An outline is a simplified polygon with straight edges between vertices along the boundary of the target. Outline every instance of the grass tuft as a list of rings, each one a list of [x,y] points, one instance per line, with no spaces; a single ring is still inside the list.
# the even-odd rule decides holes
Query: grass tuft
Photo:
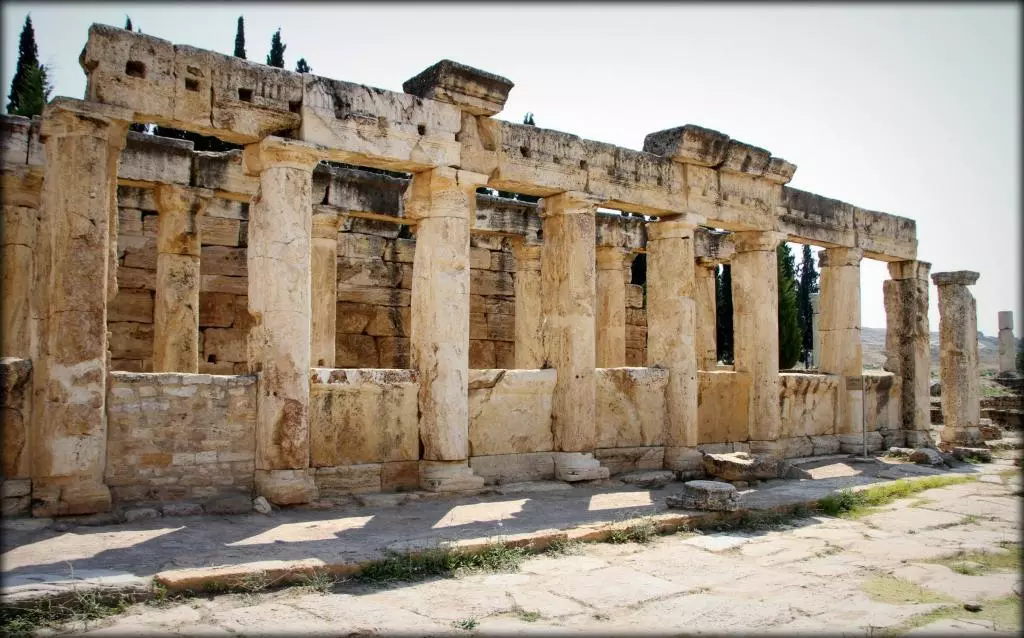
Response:
[[[488,546],[479,552],[463,552],[446,548],[434,548],[414,554],[406,554],[392,552],[385,558],[365,566],[356,579],[368,583],[412,582],[436,576],[452,576],[460,573],[484,571],[517,571],[527,555],[527,550],[519,547],[512,547],[499,542]]]
[[[1022,565],[1021,556],[1021,548],[1019,543],[1008,542],[1000,544],[1004,551],[994,552],[979,550],[962,550],[950,555],[928,560],[923,562],[943,565],[960,574],[972,576],[985,574],[994,571],[1006,571],[1015,572],[1020,571]]]
[[[932,476],[915,480],[901,479],[890,483],[874,486],[855,492],[849,489],[844,489],[818,500],[818,508],[827,515],[854,518],[870,513],[871,509],[888,504],[896,500],[925,490],[976,481],[975,476]]]

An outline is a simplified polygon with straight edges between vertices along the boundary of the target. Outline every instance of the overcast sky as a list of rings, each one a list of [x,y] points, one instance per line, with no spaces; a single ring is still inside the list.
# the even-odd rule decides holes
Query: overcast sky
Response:
[[[86,79],[77,61],[92,22],[123,26],[126,13],[145,34],[231,54],[237,17],[244,14],[249,60],[264,61],[273,31],[281,27],[288,69],[305,56],[315,74],[400,91],[402,82],[438,60],[448,58],[508,77],[516,84],[500,118],[519,122],[527,110],[535,113],[536,124],[639,150],[647,133],[687,123],[703,125],[765,149],[799,166],[791,186],[917,221],[920,259],[932,262],[932,272],[965,269],[981,271],[973,292],[978,301],[978,329],[994,336],[999,310],[1015,310],[1018,336],[1022,335],[1020,238],[1020,7],[1016,4],[854,4],[836,7],[813,4],[566,4],[270,4],[42,3],[3,4],[3,70],[4,105],[17,57],[18,36],[27,12],[31,12],[42,62],[52,65],[55,94],[82,98]],[[886,265],[866,259],[862,265],[862,325],[885,327],[882,289]],[[937,289],[931,286],[931,330],[938,330]]]

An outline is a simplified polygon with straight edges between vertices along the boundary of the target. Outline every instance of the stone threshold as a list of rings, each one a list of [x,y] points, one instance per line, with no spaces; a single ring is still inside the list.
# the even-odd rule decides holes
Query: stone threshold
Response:
[[[600,542],[642,520],[649,520],[663,535],[688,527],[700,527],[749,512],[783,512],[797,505],[814,507],[820,499],[841,489],[860,489],[897,479],[922,480],[936,473],[954,476],[994,474],[1008,466],[1009,460],[997,459],[995,463],[921,475],[913,465],[904,473],[898,471],[898,465],[877,461],[881,476],[858,475],[815,479],[770,481],[762,486],[743,490],[740,495],[740,508],[734,512],[709,512],[665,509],[664,497],[681,488],[681,483],[675,482],[660,490],[609,491],[583,487],[591,502],[603,495],[649,493],[651,503],[659,512],[628,512],[626,517],[608,515],[605,520],[559,528],[556,519],[551,527],[519,533],[493,534],[446,540],[443,528],[424,537],[400,540],[383,538],[384,544],[371,537],[362,542],[363,546],[346,553],[358,555],[350,558],[299,558],[288,560],[263,560],[195,567],[156,570],[152,573],[135,574],[118,569],[80,569],[69,575],[50,572],[4,574],[0,605],[26,607],[91,591],[104,596],[124,595],[138,601],[154,596],[154,584],[170,593],[214,591],[253,578],[263,578],[280,585],[300,583],[313,573],[327,573],[336,577],[354,577],[365,567],[394,553],[413,554],[439,546],[467,553],[479,552],[497,543],[540,551],[552,543],[567,541]],[[566,490],[547,491],[538,484],[536,489],[518,491],[510,484],[509,498],[524,497],[538,502],[538,512],[543,519],[546,499],[565,497]],[[418,519],[425,502],[395,507],[378,508],[376,512],[358,508],[345,514],[389,514],[394,518]],[[263,527],[280,528],[296,522],[267,516]],[[116,531],[116,526],[89,529],[88,534]],[[183,522],[215,518],[203,516],[177,519]],[[272,544],[267,554],[289,545]],[[70,545],[75,543],[73,533],[64,537]],[[51,547],[50,553],[61,554],[60,547]],[[9,565],[5,564],[2,572],[9,572]],[[232,558],[229,551],[221,559]]]

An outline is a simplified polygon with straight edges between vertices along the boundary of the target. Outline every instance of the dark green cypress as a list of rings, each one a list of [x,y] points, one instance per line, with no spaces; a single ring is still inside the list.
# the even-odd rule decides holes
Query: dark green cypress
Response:
[[[129,16],[126,15],[126,23],[124,29],[128,31],[133,31],[133,27],[132,22]]]
[[[312,72],[312,68],[308,64],[305,58],[300,58],[297,63],[295,71],[298,73],[308,73]]]
[[[725,364],[732,364],[734,360],[733,353],[733,309],[731,283],[731,266],[726,264],[719,267],[716,279],[716,335],[718,359]]]
[[[813,328],[813,309],[811,303],[811,296],[819,291],[818,279],[819,275],[815,267],[813,254],[809,245],[804,244],[802,248],[802,260],[800,266],[797,295],[798,313],[798,321],[802,335],[801,359],[809,366],[814,341]]]
[[[272,37],[271,49],[266,58],[266,65],[274,67],[281,68],[285,68],[284,54],[286,47],[281,40],[281,31],[279,27]]]
[[[31,81],[29,75],[39,66],[38,51],[34,35],[34,29],[30,18],[27,14],[20,36],[19,45],[19,53],[15,74],[11,84],[7,112],[11,114],[26,115],[22,110],[22,99],[38,103],[38,95],[28,93],[29,83],[34,81],[37,85],[39,77]],[[31,113],[26,116],[37,115],[40,113]]]
[[[797,297],[795,267],[795,260],[787,242],[782,242],[777,248],[778,302],[779,369],[789,369],[795,366],[800,357],[801,349],[803,341],[797,315]]]
[[[237,26],[234,47],[234,56],[242,59],[246,59],[245,39],[244,28],[244,20],[242,16],[239,16],[237,22]]]

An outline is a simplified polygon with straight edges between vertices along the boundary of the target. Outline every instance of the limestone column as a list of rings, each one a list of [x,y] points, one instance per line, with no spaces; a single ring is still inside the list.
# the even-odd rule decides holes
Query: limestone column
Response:
[[[697,258],[694,267],[694,279],[695,283],[694,296],[696,303],[696,316],[695,321],[697,366],[698,370],[715,370],[718,360],[717,354],[716,287],[717,262],[713,259]]]
[[[608,478],[608,468],[602,468],[592,455],[596,442],[595,314],[596,296],[595,212],[599,200],[583,192],[567,192],[542,199],[540,210],[543,227],[542,268],[542,304],[544,320],[544,344],[547,361],[558,371],[552,400],[552,428],[554,439],[556,478],[568,481]]]
[[[315,212],[312,218],[311,291],[311,362],[313,366],[331,368],[335,367],[336,345],[337,307],[337,246],[339,227],[343,218],[335,213],[329,212]]]
[[[863,426],[863,393],[861,378],[863,373],[860,316],[860,262],[863,252],[859,249],[842,247],[825,249],[819,253],[819,264],[821,269],[820,316],[820,373],[844,376],[840,392],[840,401],[837,409],[836,435],[850,435],[850,445],[863,441],[851,436],[861,434]]]
[[[748,375],[750,379],[750,392],[748,404],[748,428],[750,441],[776,441],[780,434],[778,334],[778,291],[776,246],[786,238],[783,234],[770,231],[740,231],[733,234],[735,250],[731,263],[732,290],[734,325],[734,369],[736,373]]]
[[[154,321],[153,371],[161,372],[198,373],[199,310],[201,241],[198,221],[204,213],[206,205],[213,193],[208,190],[161,184],[156,187],[154,195],[158,211],[157,262]]]
[[[41,199],[40,243],[44,244],[37,276],[38,309],[41,313],[39,353],[33,372],[35,399],[31,437],[33,514],[37,516],[84,514],[109,510],[111,503],[110,491],[104,483],[107,430],[105,407],[108,348],[107,333],[107,287],[110,264],[110,216],[116,214],[116,201],[112,198],[117,175],[117,164],[132,114],[121,109],[57,97],[44,111],[41,127],[47,166]]]
[[[943,444],[976,445],[982,441],[978,428],[980,417],[980,383],[978,363],[977,319],[976,302],[968,287],[976,283],[980,273],[968,271],[934,273],[930,276],[938,288],[940,355],[940,379],[942,390],[943,427],[940,438]]]
[[[625,284],[623,276],[623,265],[625,261],[626,250],[620,247],[600,246],[596,249],[596,293],[597,299],[596,326],[596,367],[603,368],[625,367],[626,342],[625,299]]]
[[[999,372],[1000,376],[1016,376],[1016,353],[1015,342],[1013,332],[1013,315],[1012,311],[1000,311],[998,314],[998,352]]]
[[[929,304],[929,262],[912,261],[890,262],[888,267],[891,278],[883,283],[884,299],[886,314],[886,358],[884,369],[901,377],[901,424],[907,438],[906,444],[914,447],[933,443],[930,433],[930,353],[928,312]]]
[[[39,192],[31,193],[22,180],[4,175],[4,188],[3,217],[0,221],[0,258],[2,265],[2,280],[3,302],[0,306],[0,356],[32,359],[32,323],[33,267],[36,254],[36,241]],[[26,206],[27,200],[35,199],[35,206]]]
[[[308,406],[309,398],[311,308],[311,197],[312,171],[318,162],[315,147],[280,138],[267,138],[244,149],[245,170],[259,176],[259,187],[251,202],[248,232],[248,305],[253,321],[249,336],[249,369],[259,374],[256,437],[256,491],[275,504],[307,503],[317,495],[312,473],[309,467]]]
[[[820,293],[811,293],[810,300],[812,311],[812,348],[811,367],[817,369],[820,363]]]
[[[468,404],[470,281],[470,224],[476,208],[476,189],[488,181],[485,175],[443,167],[415,174],[404,196],[406,216],[417,223],[411,299],[411,364],[419,373],[420,438],[423,449],[420,471],[421,486],[431,491],[453,491],[482,487],[484,478],[473,475],[469,467]]]
[[[669,380],[666,390],[667,416],[665,440],[665,466],[670,470],[691,471],[698,456],[693,450],[698,441],[698,395],[697,374],[695,277],[694,268],[694,230],[705,218],[688,214],[648,224],[647,257],[647,311],[648,333],[647,364],[652,367],[657,366],[669,370]]]
[[[516,263],[516,269],[514,281],[515,302],[515,368],[520,369],[540,369],[545,361],[542,336],[542,322],[543,318],[541,298],[541,245],[519,238],[511,244]]]

